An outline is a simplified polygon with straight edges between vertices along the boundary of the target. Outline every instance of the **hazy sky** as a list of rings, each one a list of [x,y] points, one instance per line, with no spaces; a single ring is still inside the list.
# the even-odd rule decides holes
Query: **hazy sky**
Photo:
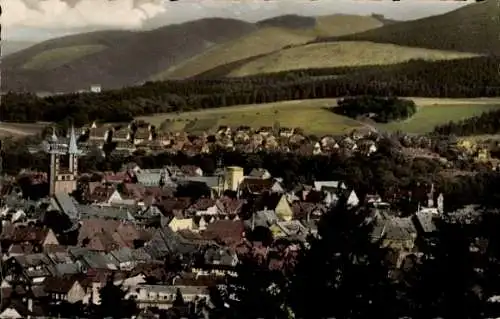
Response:
[[[359,14],[365,15],[373,13],[383,14],[387,17],[401,20],[414,19],[446,12],[474,1],[438,1],[404,0],[396,2],[389,0],[321,0],[313,1],[279,0],[272,1],[256,0],[182,0],[173,2],[160,0],[0,0],[2,11],[0,22],[2,26],[2,38],[14,40],[43,40],[49,38],[88,30],[109,29],[136,29],[149,28],[207,17],[231,17],[250,21],[254,21],[284,14],[323,15],[336,13]]]

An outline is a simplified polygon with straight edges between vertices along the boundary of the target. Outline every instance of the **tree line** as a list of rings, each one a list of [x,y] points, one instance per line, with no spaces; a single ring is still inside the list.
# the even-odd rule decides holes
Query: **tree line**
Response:
[[[500,130],[500,110],[494,110],[492,111],[486,112],[478,116],[473,117],[465,119],[455,122],[451,122],[435,127],[434,133],[442,135],[471,136],[469,135],[497,134]]]
[[[500,59],[495,56],[436,62],[412,61],[394,66],[372,67],[350,72],[346,68],[341,75],[319,76],[301,75],[291,72],[289,76],[276,76],[233,79],[195,79],[178,81],[148,82],[141,86],[105,91],[101,93],[79,93],[59,95],[41,98],[31,94],[9,92],[2,97],[2,108],[0,108],[0,118],[4,121],[29,122],[42,121],[57,122],[72,121],[77,125],[83,125],[95,120],[107,122],[127,122],[137,116],[168,112],[179,112],[244,104],[256,104],[286,100],[328,98],[362,95],[396,96],[451,97],[491,97],[500,95],[500,81],[496,72]]]

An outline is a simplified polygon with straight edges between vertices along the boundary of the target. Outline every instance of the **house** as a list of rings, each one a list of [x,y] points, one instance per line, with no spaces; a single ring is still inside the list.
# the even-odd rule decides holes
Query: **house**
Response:
[[[434,212],[432,211],[428,211],[422,210],[418,212],[413,216],[414,223],[418,232],[419,233],[424,236],[430,235],[434,234],[437,230],[436,222],[436,218],[439,216]]]
[[[208,287],[204,286],[178,286],[156,285],[145,285],[141,284],[134,287],[131,287],[125,297],[127,299],[134,298],[137,303],[138,307],[142,309],[147,308],[156,307],[159,309],[167,309],[171,308],[176,297],[177,291],[181,293],[185,302],[192,302],[198,299],[204,299],[208,301],[210,298]]]
[[[347,205],[352,207],[357,206],[359,205],[360,201],[357,195],[354,190],[352,190],[348,193],[347,200]]]
[[[133,143],[136,145],[140,144],[147,141],[151,141],[153,140],[153,136],[151,127],[146,127],[142,128],[138,128],[136,132],[133,135]]]
[[[354,140],[358,140],[369,137],[374,134],[374,132],[372,128],[367,126],[366,127],[358,128],[352,130],[350,134],[351,138]]]
[[[184,176],[203,176],[203,171],[200,167],[192,165],[184,165],[180,167],[180,169]]]
[[[243,239],[244,235],[244,224],[239,220],[218,220],[207,225],[205,230],[201,233],[203,237],[207,239],[216,241],[221,242],[227,245],[230,244],[234,244],[239,242]]]
[[[327,151],[331,151],[340,147],[333,136],[330,136],[326,135],[328,136],[323,136],[320,140],[320,142],[322,150]]]
[[[0,319],[18,319],[29,318],[28,312],[27,308],[22,305],[16,304],[12,304],[3,310],[0,314]]]
[[[305,202],[301,201],[297,201],[291,204],[293,214],[293,220],[309,220],[313,219],[317,220],[326,212],[327,208],[326,206],[320,203]]]
[[[225,196],[220,198],[216,201],[216,206],[218,211],[217,214],[221,216],[227,216],[230,218],[235,218],[239,216],[246,201],[241,199],[233,199]]]
[[[47,247],[58,245],[60,244],[54,232],[49,227],[25,226],[16,226],[12,233],[4,232],[0,235],[0,243],[3,251],[10,251],[13,253],[12,249],[14,245],[22,251],[18,253],[24,253],[25,249],[23,248],[28,248],[32,251],[37,252],[42,252]]]
[[[231,128],[228,126],[219,126],[216,133],[218,135],[227,135],[231,134]]]
[[[223,277],[226,275],[236,275],[235,268],[239,261],[238,257],[236,253],[233,249],[229,249],[224,247],[218,247],[214,245],[207,248],[204,253],[204,264],[192,268],[191,271],[197,277],[212,277],[212,280],[217,280],[217,277]]]
[[[247,177],[263,179],[268,179],[272,177],[268,170],[261,168],[254,168],[248,175]]]
[[[295,129],[294,128],[290,128],[284,127],[279,129],[279,136],[284,137],[290,137],[295,133]]]
[[[133,144],[131,141],[131,134],[129,129],[127,128],[112,128],[111,131],[112,137],[112,141],[115,142],[127,142]]]
[[[273,133],[273,128],[269,126],[265,127],[260,127],[257,131],[260,135],[264,136],[268,136]]]
[[[284,221],[288,221],[292,220],[294,214],[290,204],[287,199],[286,195],[282,194],[274,193],[264,193],[258,197],[255,201],[254,206],[254,211],[273,211],[279,219]]]
[[[193,230],[197,228],[197,226],[194,221],[191,217],[186,218],[182,218],[175,216],[169,221],[168,225],[172,230],[176,232],[180,230]]]
[[[364,155],[369,156],[377,151],[378,147],[377,149],[376,143],[372,140],[368,139],[361,139],[356,142],[357,148],[358,151]]]
[[[79,281],[74,278],[56,277],[49,277],[43,283],[45,292],[55,301],[65,301],[70,303],[74,303],[83,301],[86,294],[86,290],[82,286]]]
[[[489,150],[486,148],[479,148],[475,157],[475,161],[482,162],[488,161],[491,158]]]
[[[372,235],[374,239],[381,241],[381,246],[393,249],[393,250],[411,252],[415,245],[415,241],[417,237],[417,230],[411,218],[407,217],[403,218],[397,217],[393,217],[387,220],[379,220],[375,226]]]
[[[53,270],[51,261],[46,254],[40,253],[33,254],[19,255],[12,257],[5,261],[4,278],[10,281],[18,281],[20,280],[32,284],[42,283],[47,277],[52,276],[51,270]]]
[[[467,154],[473,154],[477,149],[477,144],[473,141],[469,139],[461,139],[457,142],[456,146],[460,149],[462,150]]]
[[[123,247],[119,249],[114,250],[109,253],[110,257],[116,260],[120,270],[129,271],[136,267],[140,262],[145,262],[147,258],[138,258],[138,257],[134,250],[129,247]]]
[[[323,187],[327,187],[336,191],[344,189],[343,190],[347,189],[346,185],[342,182],[338,181],[315,181],[314,184],[314,189],[318,191],[322,191],[323,189]]]
[[[166,216],[174,216],[177,218],[184,218],[185,212],[191,204],[190,198],[182,198],[176,197],[178,198],[169,198],[161,200],[157,205],[161,212]]]
[[[292,220],[288,221],[279,221],[274,225],[270,227],[271,232],[273,233],[273,237],[277,239],[280,238],[285,238],[296,239],[304,241],[306,237],[309,232],[307,228],[302,225],[300,221],[296,220]]]
[[[107,252],[126,247],[134,247],[134,243],[138,240],[148,240],[150,236],[148,233],[142,231],[135,225],[131,223],[115,220],[95,218],[91,218],[80,221],[81,226],[78,237],[78,245],[81,247],[85,247],[95,251]]]
[[[245,194],[250,194],[254,195],[263,193],[264,192],[283,193],[284,190],[279,181],[275,179],[270,178],[266,179],[253,178],[245,177],[242,181],[239,186],[239,195],[241,196]]]
[[[213,216],[217,215],[218,210],[216,204],[216,200],[209,198],[200,198],[187,209],[187,213],[192,216],[203,216],[207,215],[209,216]]]
[[[135,176],[137,180],[137,183],[143,186],[156,186],[160,185],[160,181],[162,178],[168,178],[167,171],[166,171],[162,169],[150,169],[148,170],[141,170],[135,173]]]

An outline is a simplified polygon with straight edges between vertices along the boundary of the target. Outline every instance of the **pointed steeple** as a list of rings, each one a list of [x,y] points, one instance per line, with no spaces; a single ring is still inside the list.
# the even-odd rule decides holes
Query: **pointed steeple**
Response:
[[[75,155],[77,155],[79,152],[77,145],[77,141],[75,133],[74,126],[72,125],[71,127],[69,144],[68,149],[68,154]]]

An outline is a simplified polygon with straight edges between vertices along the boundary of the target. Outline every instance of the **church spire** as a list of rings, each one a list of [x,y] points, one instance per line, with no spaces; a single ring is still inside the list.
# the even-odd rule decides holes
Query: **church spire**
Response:
[[[77,141],[75,133],[74,126],[72,125],[71,127],[69,144],[68,149],[68,154],[75,155],[77,155],[79,152],[77,145]]]

